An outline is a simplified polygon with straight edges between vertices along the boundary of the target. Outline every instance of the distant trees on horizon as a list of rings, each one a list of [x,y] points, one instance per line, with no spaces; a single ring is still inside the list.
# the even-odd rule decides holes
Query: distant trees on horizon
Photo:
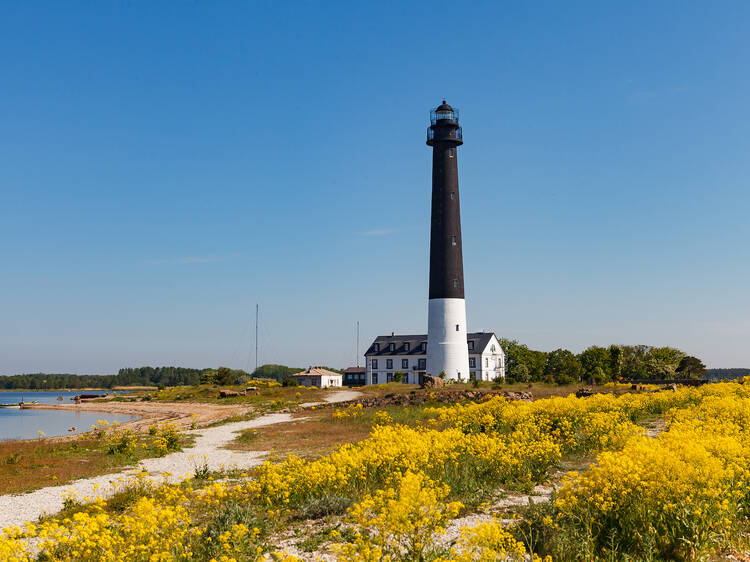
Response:
[[[168,366],[157,367],[147,366],[120,369],[116,375],[87,375],[40,373],[13,375],[0,375],[0,388],[5,390],[20,389],[39,390],[52,389],[111,388],[121,386],[190,386],[200,384],[211,384],[226,385],[241,384],[253,378],[267,378],[282,382],[291,374],[302,371],[304,369],[270,364],[261,366],[251,374],[246,371],[224,367],[199,369],[195,368]]]
[[[563,348],[548,352],[530,349],[514,340],[500,338],[500,342],[506,354],[506,381],[511,382],[537,382],[544,381],[565,384],[582,381],[600,383],[616,380],[660,380],[709,378],[715,380],[739,378],[750,374],[750,368],[707,369],[700,359],[688,355],[676,348],[641,345],[612,345],[608,347],[592,346],[577,355]],[[225,385],[240,384],[252,379],[272,379],[282,383],[291,375],[305,369],[277,364],[264,364],[252,373],[225,367],[200,369],[174,366],[123,368],[115,375],[87,375],[39,373],[4,376],[0,375],[0,390],[20,389],[39,390],[52,389],[111,388],[119,386],[188,386],[200,384],[212,384]],[[333,371],[344,372],[338,368],[323,367]]]

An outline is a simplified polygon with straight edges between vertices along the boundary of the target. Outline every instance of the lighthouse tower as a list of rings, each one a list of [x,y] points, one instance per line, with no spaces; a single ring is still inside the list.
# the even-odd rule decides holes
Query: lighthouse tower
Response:
[[[463,269],[457,158],[457,147],[462,144],[462,131],[459,125],[458,111],[444,102],[430,112],[431,124],[427,131],[427,144],[433,148],[429,292],[428,325],[428,338],[426,364],[426,373],[436,377],[443,371],[448,379],[469,379],[469,366]]]

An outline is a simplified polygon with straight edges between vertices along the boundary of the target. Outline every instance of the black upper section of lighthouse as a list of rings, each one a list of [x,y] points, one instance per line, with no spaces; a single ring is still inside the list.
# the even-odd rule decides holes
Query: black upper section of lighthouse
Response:
[[[464,298],[464,289],[461,228],[457,164],[457,147],[462,144],[462,131],[459,125],[458,111],[454,109],[443,100],[442,104],[430,112],[431,124],[427,131],[427,144],[433,148],[430,257],[429,299],[452,298]]]

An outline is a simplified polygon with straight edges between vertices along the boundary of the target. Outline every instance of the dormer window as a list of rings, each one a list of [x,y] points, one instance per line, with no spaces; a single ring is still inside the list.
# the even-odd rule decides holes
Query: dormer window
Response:
[[[376,342],[373,346],[373,351],[375,352],[379,352],[380,350],[380,345],[377,343]]]
[[[424,342],[421,344],[421,348],[422,352],[426,352],[426,348],[427,346],[426,342]]]
[[[468,350],[470,351],[474,351],[475,347],[475,343],[473,340],[469,340],[471,341],[468,341]]]
[[[408,342],[404,344],[404,350],[405,352],[409,352],[410,350],[410,345]]]
[[[389,352],[394,352],[395,350],[395,345],[394,343],[390,343],[389,346]]]

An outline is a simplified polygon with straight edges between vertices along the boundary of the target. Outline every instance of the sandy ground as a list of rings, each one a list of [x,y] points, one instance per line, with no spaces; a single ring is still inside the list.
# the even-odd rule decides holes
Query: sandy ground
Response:
[[[85,402],[80,404],[40,404],[32,406],[31,409],[45,409],[98,412],[138,416],[138,419],[129,421],[121,425],[140,431],[146,430],[152,423],[172,422],[181,427],[190,426],[194,421],[199,426],[204,426],[235,415],[241,415],[253,410],[252,406],[239,404],[225,405],[209,403],[171,402]]]
[[[160,458],[144,459],[134,468],[120,472],[76,481],[63,486],[48,487],[27,494],[0,496],[0,528],[16,525],[21,525],[27,521],[35,521],[43,515],[56,513],[62,509],[64,498],[71,494],[79,498],[102,496],[106,497],[114,492],[120,484],[144,468],[153,478],[170,474],[173,480],[180,480],[193,474],[196,468],[205,465],[212,470],[223,468],[248,468],[259,465],[267,453],[256,451],[235,451],[223,448],[234,439],[235,432],[293,420],[291,414],[269,414],[253,420],[226,424],[215,427],[186,431],[196,437],[193,447]],[[236,408],[236,406],[216,406],[211,404],[107,403],[107,411],[116,411],[109,406],[123,407],[118,412],[127,413],[124,408],[139,406],[153,407],[139,411],[152,413],[154,417],[137,421],[152,424],[155,418],[175,420],[173,417],[164,418],[160,416],[176,416],[188,423],[192,423],[194,413],[201,414],[201,424],[205,415],[210,418],[212,409]],[[360,396],[359,392],[342,390],[325,397],[326,402],[338,402],[352,400]],[[93,411],[101,411],[103,403],[77,405]],[[227,416],[225,410],[221,418]]]

